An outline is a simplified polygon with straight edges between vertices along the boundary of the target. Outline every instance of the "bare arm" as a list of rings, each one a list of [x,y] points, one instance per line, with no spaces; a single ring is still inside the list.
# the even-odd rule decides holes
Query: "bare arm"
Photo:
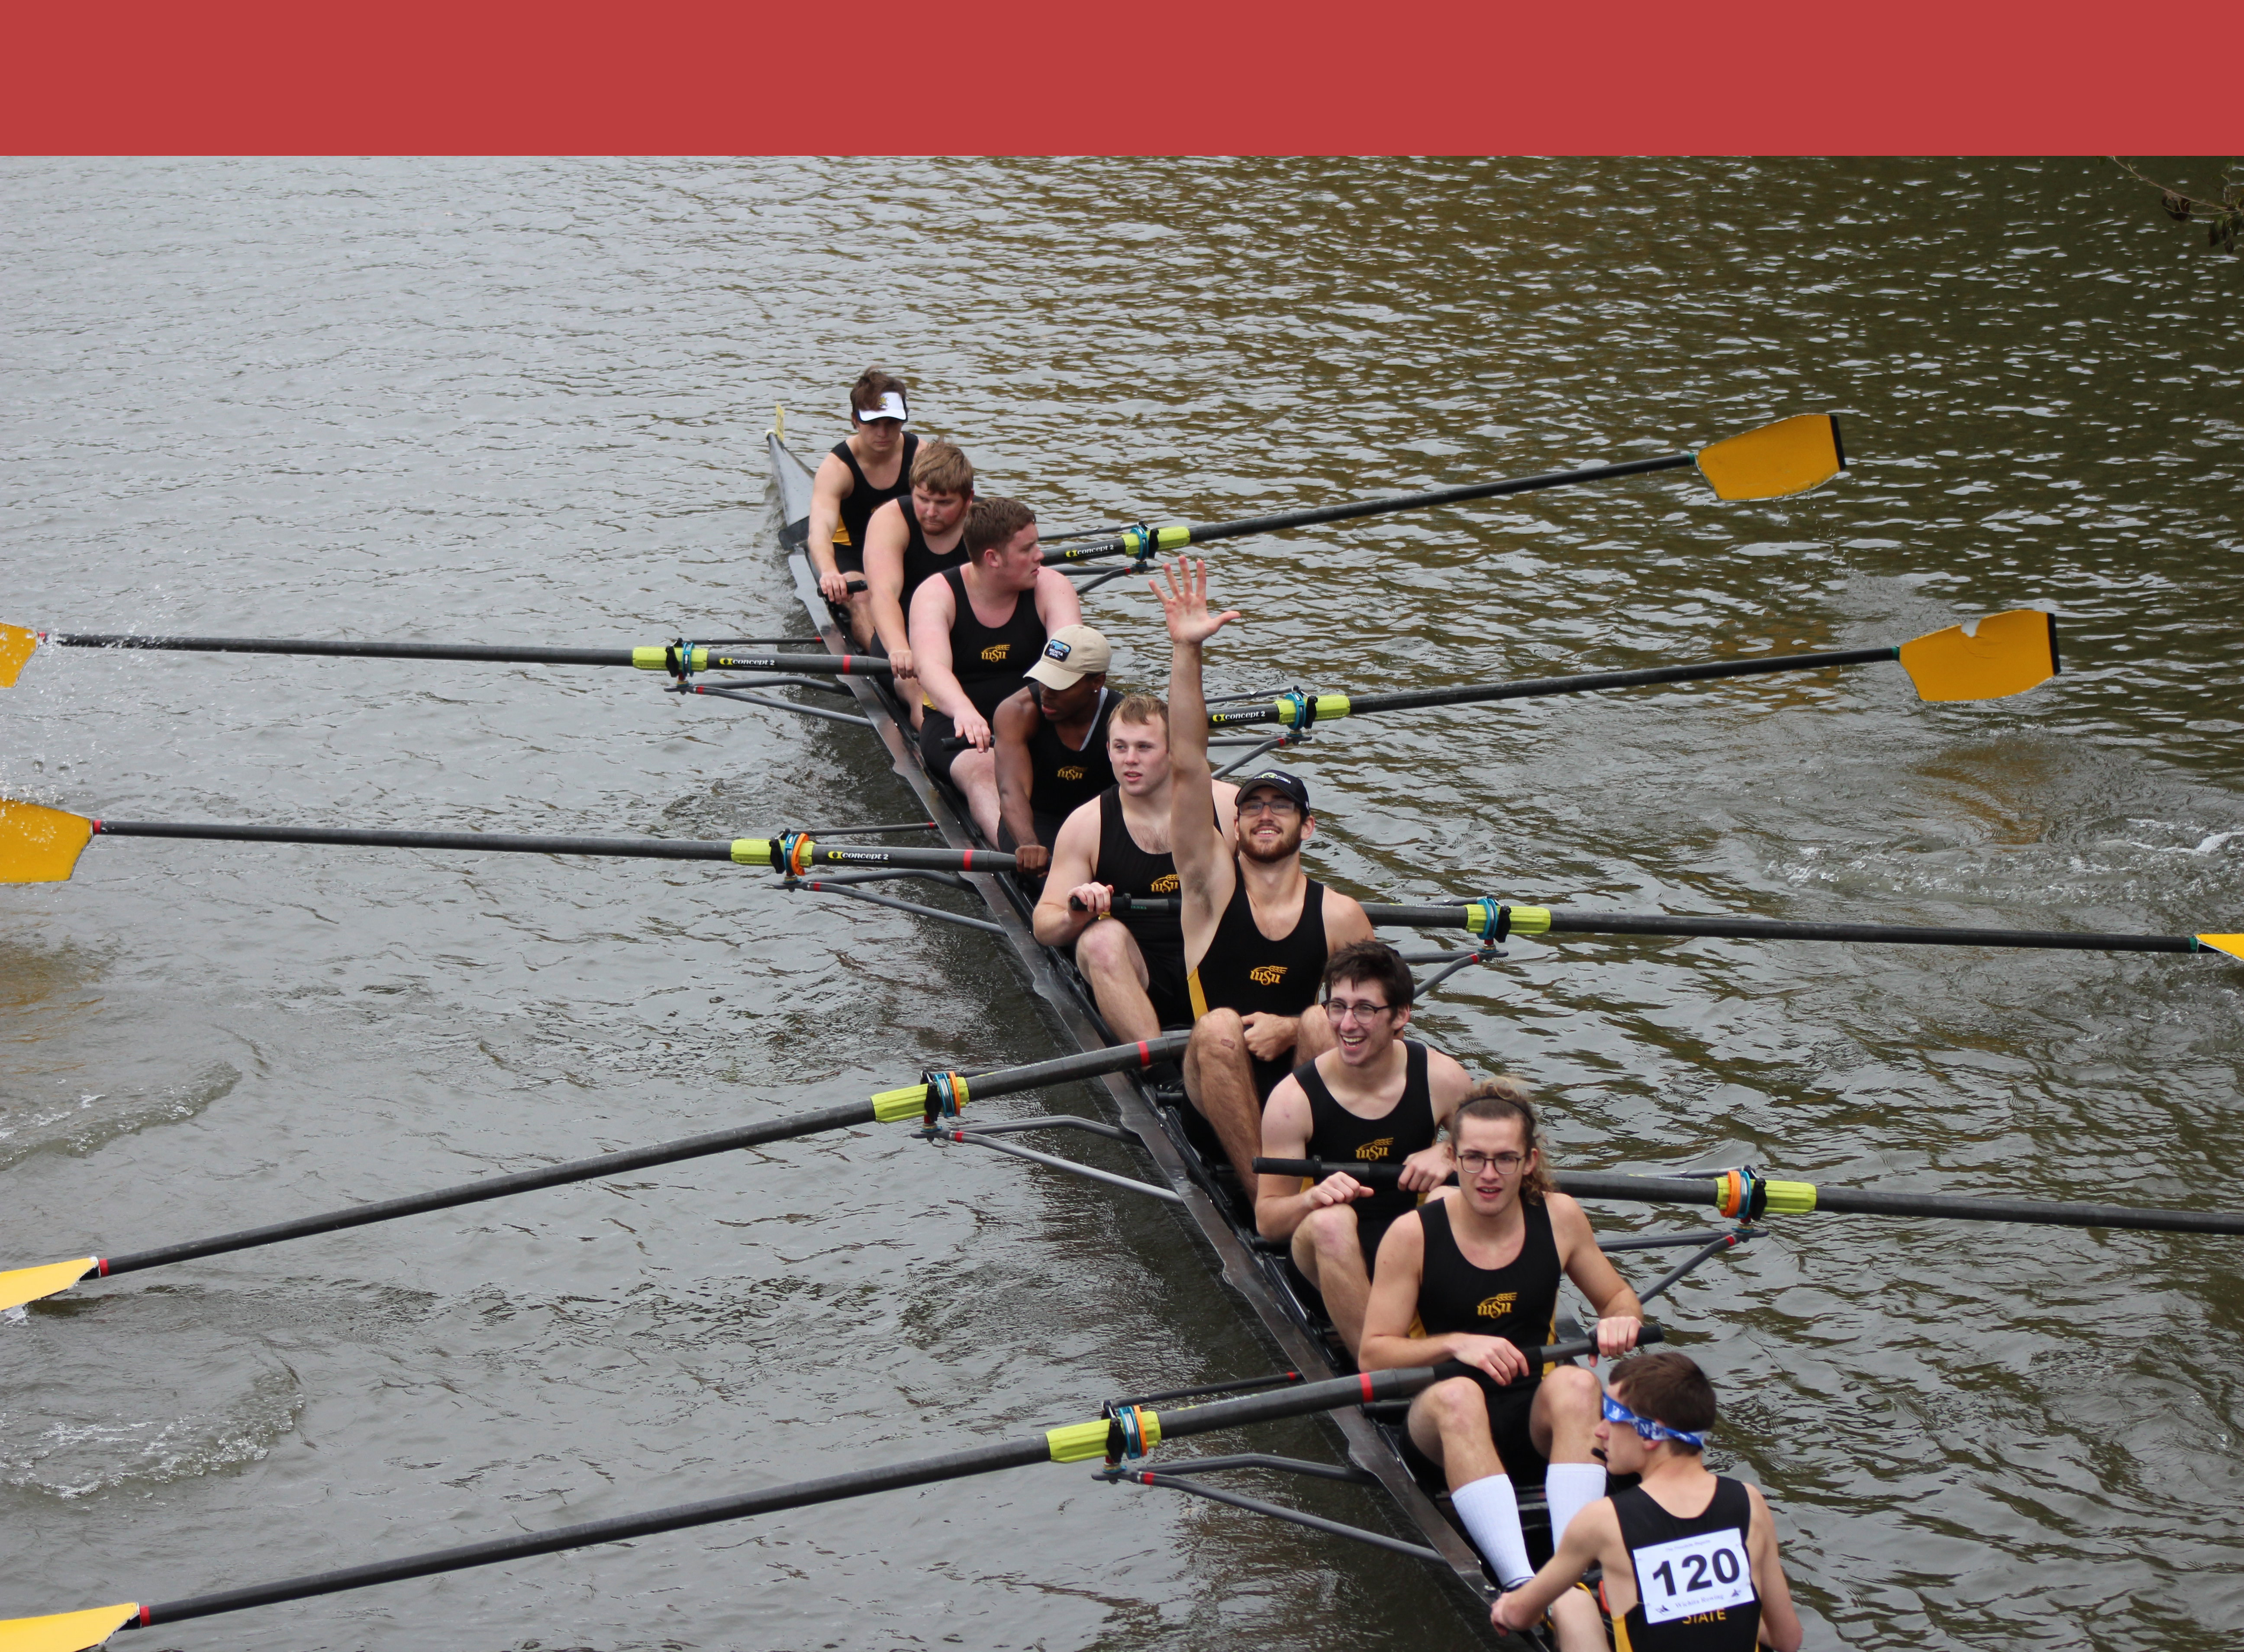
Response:
[[[841,503],[854,489],[854,479],[847,465],[830,453],[824,457],[814,474],[806,549],[818,578],[821,592],[832,602],[847,600],[846,582],[839,572],[831,543],[840,519]]]
[[[1617,1513],[1609,1498],[1584,1507],[1569,1524],[1551,1561],[1525,1583],[1499,1597],[1490,1618],[1497,1628],[1521,1631],[1539,1620],[1549,1607],[1581,1579],[1591,1565],[1601,1563],[1608,1578],[1628,1577],[1628,1563]]]
[[[1336,1173],[1305,1189],[1299,1176],[1259,1175],[1255,1209],[1258,1233],[1265,1239],[1288,1239],[1312,1210],[1369,1196],[1373,1189],[1344,1173]],[[1264,1157],[1297,1159],[1306,1157],[1314,1124],[1309,1101],[1301,1085],[1290,1074],[1274,1089],[1263,1114],[1261,1153]]]
[[[1072,581],[1051,566],[1040,570],[1036,588],[1037,608],[1048,638],[1061,628],[1082,622],[1080,601]]]
[[[1601,1357],[1617,1357],[1634,1347],[1644,1310],[1636,1295],[1597,1243],[1585,1213],[1571,1196],[1553,1193],[1546,1200],[1555,1243],[1565,1271],[1592,1304],[1598,1320],[1595,1331]]]
[[[1019,871],[1031,875],[1042,872],[1048,863],[1048,846],[1038,845],[1032,807],[1032,776],[1029,741],[1041,719],[1034,688],[1024,688],[1001,702],[992,721],[996,775],[999,788],[1001,823],[1010,833]]]
[[[893,665],[895,679],[902,680],[913,675],[907,617],[902,611],[903,555],[909,538],[900,501],[891,500],[876,509],[869,521],[863,554],[864,574],[869,586],[874,627]]]
[[[1166,591],[1159,581],[1148,581],[1162,603],[1172,647],[1168,723],[1172,779],[1172,852],[1179,871],[1187,960],[1193,959],[1194,937],[1200,938],[1201,951],[1231,893],[1232,866],[1216,832],[1201,667],[1202,645],[1238,612],[1208,613],[1205,563],[1181,558],[1168,572]]]
[[[1746,1487],[1752,1512],[1748,1538],[1748,1554],[1755,1592],[1761,1605],[1760,1641],[1781,1652],[1799,1652],[1805,1634],[1791,1600],[1788,1581],[1781,1567],[1774,1516],[1759,1488],[1749,1485]]]
[[[1092,800],[1071,813],[1057,836],[1045,885],[1031,918],[1036,939],[1048,946],[1068,946],[1097,920],[1111,898],[1111,887],[1092,883],[1100,823],[1098,802]],[[1078,911],[1070,906],[1071,894],[1085,899],[1085,910]]]
[[[1395,1220],[1381,1243],[1375,1259],[1357,1364],[1363,1371],[1435,1364],[1451,1358],[1485,1371],[1498,1384],[1509,1384],[1529,1375],[1525,1357],[1516,1344],[1504,1338],[1457,1332],[1415,1337],[1409,1334],[1417,1311],[1417,1298],[1424,1265],[1424,1230],[1422,1216],[1415,1210]]]
[[[977,729],[983,737],[977,744],[987,745],[989,728],[953,673],[950,629],[956,616],[956,606],[949,580],[930,578],[914,594],[910,634],[915,667],[924,700],[952,719],[957,733],[970,736]]]
[[[1359,941],[1376,938],[1375,931],[1360,902],[1327,887],[1323,899],[1323,917],[1328,956],[1341,947]]]
[[[1436,1128],[1446,1126],[1459,1103],[1470,1090],[1472,1080],[1460,1064],[1444,1053],[1430,1048],[1427,1053],[1427,1075],[1431,1113]],[[1447,1139],[1437,1139],[1433,1144],[1405,1158],[1398,1183],[1404,1191],[1428,1194],[1443,1186],[1457,1168],[1452,1149]]]

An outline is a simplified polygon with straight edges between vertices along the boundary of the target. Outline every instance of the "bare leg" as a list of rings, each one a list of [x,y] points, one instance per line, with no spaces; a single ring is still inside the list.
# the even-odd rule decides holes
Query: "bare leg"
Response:
[[[995,771],[994,754],[969,748],[959,752],[951,763],[950,780],[965,795],[976,823],[986,841],[994,845],[998,840],[1000,816],[1000,797]]]
[[[1322,1004],[1312,1004],[1299,1016],[1297,1036],[1291,1060],[1295,1066],[1304,1064],[1336,1047],[1336,1042]]]
[[[1184,1068],[1187,1096],[1215,1130],[1244,1188],[1250,1193],[1259,1185],[1251,1161],[1261,1150],[1261,1108],[1245,1041],[1242,1020],[1235,1011],[1215,1008],[1195,1025],[1186,1054]]]
[[[1110,918],[1094,923],[1079,936],[1075,949],[1076,964],[1092,986],[1099,1013],[1119,1040],[1151,1040],[1159,1034],[1159,1020],[1146,992],[1147,973],[1137,940],[1124,923]]]
[[[873,620],[873,611],[869,590],[851,591],[848,600],[848,628],[855,647],[861,650],[869,649],[876,633]]]
[[[1340,1205],[1312,1211],[1294,1230],[1291,1256],[1306,1278],[1319,1290],[1328,1314],[1351,1357],[1356,1354],[1362,1337],[1370,1281],[1362,1256],[1357,1214],[1352,1206]]]
[[[1450,1489],[1505,1472],[1490,1435],[1486,1402],[1479,1385],[1468,1378],[1452,1378],[1435,1384],[1412,1401],[1406,1421],[1411,1439],[1423,1452],[1443,1468]]]
[[[1530,1434],[1537,1448],[1551,1463],[1592,1463],[1595,1443],[1594,1430],[1600,1418],[1601,1386],[1593,1373],[1579,1366],[1559,1365],[1546,1376],[1538,1387],[1530,1415]]]

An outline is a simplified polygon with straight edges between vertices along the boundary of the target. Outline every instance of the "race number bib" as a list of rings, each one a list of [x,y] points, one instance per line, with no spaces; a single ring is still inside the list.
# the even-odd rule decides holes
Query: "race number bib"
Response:
[[[1632,1551],[1641,1606],[1646,1624],[1656,1624],[1756,1601],[1743,1532],[1732,1527]]]

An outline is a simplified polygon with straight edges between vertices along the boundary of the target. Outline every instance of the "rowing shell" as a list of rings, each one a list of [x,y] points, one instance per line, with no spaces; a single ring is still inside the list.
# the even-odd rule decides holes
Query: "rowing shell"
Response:
[[[1352,1371],[1320,1306],[1303,1296],[1289,1263],[1255,1236],[1251,1209],[1240,1210],[1227,1174],[1219,1181],[1185,1116],[1189,1106],[1178,1088],[1155,1087],[1138,1074],[1111,1073],[1101,1080],[1120,1124],[1155,1165],[1220,1263],[1221,1277],[1248,1305],[1289,1366],[1313,1381]],[[1401,1454],[1400,1420],[1353,1409],[1326,1413],[1342,1435],[1349,1459],[1373,1478],[1422,1541],[1481,1624],[1495,1594],[1479,1555]],[[1079,1049],[1115,1045],[1071,959],[1036,942],[1029,918],[1034,902],[1005,875],[969,871],[963,878],[979,894],[1038,999]],[[985,848],[969,824],[962,799],[931,779],[922,765],[916,739],[877,685],[864,677],[843,677],[901,776],[952,849]],[[813,480],[810,470],[773,433],[767,437],[769,463],[781,498],[781,546],[787,551],[796,592],[831,653],[855,652],[821,592],[805,553]],[[1522,1517],[1537,1553],[1548,1545],[1547,1522],[1538,1496],[1522,1493]]]

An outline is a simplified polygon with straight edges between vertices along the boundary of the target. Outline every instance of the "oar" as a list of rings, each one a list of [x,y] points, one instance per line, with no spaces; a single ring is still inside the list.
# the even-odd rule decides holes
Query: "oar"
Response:
[[[0,1311],[59,1293],[91,1275],[105,1277],[347,1229],[839,1129],[915,1119],[930,1123],[974,1096],[989,1099],[1108,1073],[1142,1069],[1181,1053],[1190,1036],[1182,1032],[977,1074],[929,1073],[919,1085],[889,1091],[861,1102],[496,1176],[423,1193],[362,1204],[254,1228],[105,1258],[92,1256],[0,1272]],[[930,1088],[949,1093],[948,1109],[929,1108]]]
[[[1823,669],[1898,660],[1924,701],[1991,700],[2026,692],[2060,671],[2055,617],[2041,611],[2018,608],[1921,636],[1902,645],[1580,674],[1510,682],[1364,694],[1288,693],[1263,706],[1210,711],[1210,727],[1227,728],[1273,722],[1301,729],[1331,719],[1380,712],[1567,694],[1618,688]]]
[[[714,861],[799,873],[812,866],[885,866],[905,870],[1005,870],[1015,865],[1012,854],[974,850],[822,847],[805,834],[730,840],[689,840],[250,825],[212,823],[117,821],[87,817],[39,805],[0,798],[0,883],[61,882],[71,877],[80,853],[93,836],[126,836],[693,861]]]
[[[0,623],[0,687],[12,686],[40,643],[63,647],[253,653],[308,656],[624,667],[681,675],[708,670],[774,671],[879,676],[891,673],[889,662],[878,655],[834,655],[820,651],[752,654],[733,652],[720,646],[686,643],[614,648],[533,647],[516,645],[361,642],[330,640],[41,632]]]
[[[1902,645],[1591,674],[1425,690],[1365,694],[1288,692],[1263,705],[1213,710],[1206,714],[1211,728],[1274,723],[1305,731],[1317,723],[1347,716],[1450,705],[1527,699],[1663,684],[1815,670],[1899,660],[1923,701],[1962,701],[2005,697],[2031,690],[2061,670],[2054,616],[2040,611],[2019,608],[1929,633]],[[952,735],[943,742],[949,748],[963,748],[968,741]]]
[[[2193,1211],[2079,1202],[1991,1199],[1933,1195],[1882,1193],[1766,1178],[1749,1168],[1705,1179],[1647,1177],[1584,1172],[1554,1172],[1558,1189],[1578,1198],[1711,1206],[1726,1216],[1756,1222],[1766,1215],[1795,1215],[1817,1212],[2229,1235],[2244,1234],[2244,1212]],[[1253,1167],[1261,1174],[1319,1180],[1342,1171],[1368,1184],[1392,1181],[1401,1175],[1400,1164],[1256,1158]]]
[[[1212,524],[1138,525],[1065,550],[1046,549],[1045,563],[1072,563],[1115,555],[1142,556],[1234,538],[1695,466],[1720,498],[1733,500],[1774,498],[1808,491],[1836,476],[1846,467],[1836,416],[1803,414],[1735,436],[1701,450],[1565,471],[1475,484]]]
[[[2219,951],[2244,958],[2244,934],[2216,933],[2175,936],[1795,922],[1778,920],[1572,911],[1526,905],[1511,905],[1485,896],[1477,901],[1431,904],[1362,904],[1362,909],[1374,925],[1436,929],[1458,927],[1490,944],[1514,935],[1558,933],[1806,940],[1862,944],[1902,944],[2088,951],[2164,952]],[[1116,896],[1111,905],[1116,915],[1174,914],[1180,909],[1177,897]]]
[[[1137,1457],[1162,1442],[1344,1407],[1409,1398],[1436,1380],[1432,1368],[1418,1367],[1375,1371],[1177,1410],[1120,1407],[1115,1415],[934,1456],[725,1496],[152,1604],[126,1603],[61,1615],[0,1622],[0,1652],[74,1652],[99,1644],[120,1628],[161,1625],[541,1555],[1049,1462],[1071,1463]]]
[[[1374,924],[1433,928],[1460,926],[1487,941],[1499,941],[1513,934],[1643,935],[2117,951],[2179,952],[2216,951],[2244,958],[2244,934],[2214,933],[2175,936],[1801,922],[1761,919],[1573,911],[1527,905],[1508,905],[1486,897],[1473,902],[1426,905],[1364,904],[1363,909]]]

